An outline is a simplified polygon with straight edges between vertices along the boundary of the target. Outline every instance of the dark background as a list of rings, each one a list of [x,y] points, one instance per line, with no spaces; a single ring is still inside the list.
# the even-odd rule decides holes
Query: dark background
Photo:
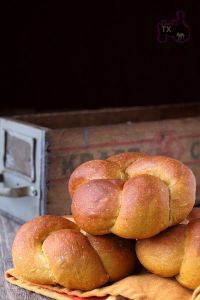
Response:
[[[200,97],[200,1],[185,0],[173,1],[153,1],[63,1],[61,5],[60,1],[52,1],[36,3],[32,2],[18,2],[13,5],[9,3],[1,12],[1,53],[0,112],[37,111],[87,109],[109,107],[164,104],[198,102]],[[186,15],[186,20],[191,29],[191,39],[188,43],[182,44],[176,43],[172,40],[165,44],[161,44],[157,41],[156,24],[163,19],[169,20],[175,17],[176,11],[182,9]]]

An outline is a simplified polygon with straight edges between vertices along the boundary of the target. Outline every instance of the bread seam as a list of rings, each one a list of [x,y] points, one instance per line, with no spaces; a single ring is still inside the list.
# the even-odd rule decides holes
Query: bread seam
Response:
[[[108,283],[110,280],[110,276],[102,260],[101,259],[100,254],[99,256],[97,249],[96,251],[96,247],[95,249],[90,241],[89,237],[90,236],[86,234],[85,236],[87,239],[91,247],[97,255],[99,259],[99,260],[101,263],[105,272],[108,276]]]

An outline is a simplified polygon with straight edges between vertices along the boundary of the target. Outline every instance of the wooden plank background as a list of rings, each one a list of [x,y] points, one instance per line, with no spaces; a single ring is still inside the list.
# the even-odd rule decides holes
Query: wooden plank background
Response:
[[[29,292],[23,289],[16,286],[12,285],[5,281],[4,276],[4,272],[8,269],[12,267],[12,260],[11,249],[12,245],[16,232],[18,229],[20,225],[9,219],[5,217],[0,214],[0,299],[3,300],[42,300],[49,299],[49,298],[35,294],[36,293]]]
[[[129,122],[123,124],[119,124],[106,126],[98,126],[62,129],[56,130],[51,130],[47,132],[48,148],[48,181],[47,208],[49,214],[70,214],[71,210],[71,200],[67,188],[68,180],[72,172],[77,166],[85,161],[95,159],[104,159],[111,155],[117,154],[121,152],[139,151],[151,155],[166,155],[172,157],[181,161],[190,167],[194,173],[197,181],[197,192],[196,205],[200,205],[200,118],[187,118],[180,119],[133,123]]]
[[[13,117],[14,119],[53,129],[60,129],[78,127],[82,127],[95,126],[116,124],[123,123],[128,121],[135,122],[139,122],[160,120],[169,119],[191,117],[200,117],[200,107],[199,103],[179,103],[181,104],[166,105],[146,106],[142,106],[111,108],[91,110],[70,111],[60,112],[56,112],[37,114],[29,114],[25,115],[23,114]]]
[[[17,122],[28,122],[31,129],[44,126],[48,129],[45,136],[45,173],[43,178],[46,189],[41,192],[47,193],[45,200],[45,213],[62,215],[71,213],[71,199],[69,195],[67,187],[69,178],[74,169],[83,162],[94,159],[104,159],[111,155],[117,154],[126,151],[137,151],[152,155],[165,155],[173,157],[188,165],[192,169],[197,180],[197,190],[196,205],[200,205],[200,112],[200,105],[191,104],[192,105],[183,105],[152,107],[144,107],[109,109],[105,109],[92,111],[68,112],[16,117]],[[187,119],[182,117],[187,115]]]

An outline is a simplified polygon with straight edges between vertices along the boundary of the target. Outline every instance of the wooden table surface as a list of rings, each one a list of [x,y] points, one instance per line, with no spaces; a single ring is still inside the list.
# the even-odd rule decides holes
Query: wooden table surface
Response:
[[[36,293],[29,292],[23,289],[16,286],[12,285],[5,281],[4,276],[4,272],[8,269],[12,267],[12,258],[11,251],[12,243],[13,241],[17,230],[20,226],[19,224],[5,217],[0,214],[0,299],[3,300],[44,300],[51,299],[46,297],[35,294]]]

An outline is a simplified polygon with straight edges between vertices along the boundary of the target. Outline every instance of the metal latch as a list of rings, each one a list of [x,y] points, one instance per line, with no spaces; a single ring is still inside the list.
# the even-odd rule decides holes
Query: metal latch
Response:
[[[30,186],[14,187],[10,187],[6,186],[4,182],[4,178],[3,174],[0,174],[0,196],[10,197],[14,198],[30,196],[31,197],[37,196],[37,191],[34,186]]]

